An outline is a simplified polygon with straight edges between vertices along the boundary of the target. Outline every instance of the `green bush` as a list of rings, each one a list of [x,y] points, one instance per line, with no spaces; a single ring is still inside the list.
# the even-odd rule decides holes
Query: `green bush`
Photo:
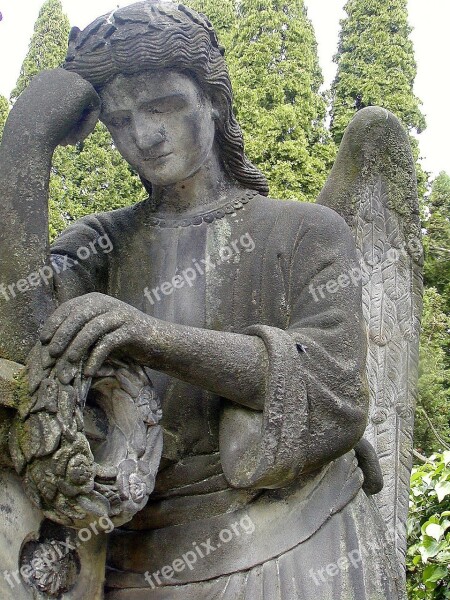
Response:
[[[450,599],[450,450],[440,454],[432,455],[424,465],[413,468],[411,479],[410,510],[408,520],[408,535],[409,545],[407,555],[408,596],[411,600],[433,600]]]

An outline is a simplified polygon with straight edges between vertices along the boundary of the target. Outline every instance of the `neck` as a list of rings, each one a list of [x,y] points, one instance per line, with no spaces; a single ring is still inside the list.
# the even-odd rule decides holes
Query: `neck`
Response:
[[[152,184],[152,201],[158,213],[188,214],[212,203],[225,201],[230,193],[239,187],[224,171],[215,152],[213,152],[198,171],[185,180],[166,186],[160,186]]]

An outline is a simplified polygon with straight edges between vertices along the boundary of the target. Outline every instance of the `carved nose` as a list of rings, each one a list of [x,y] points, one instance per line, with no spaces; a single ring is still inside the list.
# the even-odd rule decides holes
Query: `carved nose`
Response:
[[[136,142],[139,148],[144,151],[152,148],[160,144],[165,141],[165,137],[164,133],[160,130],[148,131],[139,131],[139,128],[136,132]]]

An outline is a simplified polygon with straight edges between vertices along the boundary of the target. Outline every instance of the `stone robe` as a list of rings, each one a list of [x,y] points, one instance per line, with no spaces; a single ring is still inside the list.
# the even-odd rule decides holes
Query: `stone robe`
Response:
[[[399,597],[397,563],[375,506],[362,490],[363,475],[351,451],[365,430],[368,402],[364,379],[365,335],[361,306],[361,292],[353,239],[345,222],[334,212],[321,206],[256,197],[232,210],[222,210],[199,224],[156,224],[149,202],[81,219],[61,235],[52,248],[53,259],[62,271],[55,280],[59,301],[95,291],[113,296],[159,319],[190,326],[259,336],[267,348],[268,370],[263,413],[249,409],[171,377],[148,370],[163,403],[164,450],[155,490],[146,507],[133,521],[110,536],[106,589],[108,600],[203,600],[219,598],[225,600],[392,600]],[[109,240],[108,252],[99,247]]]

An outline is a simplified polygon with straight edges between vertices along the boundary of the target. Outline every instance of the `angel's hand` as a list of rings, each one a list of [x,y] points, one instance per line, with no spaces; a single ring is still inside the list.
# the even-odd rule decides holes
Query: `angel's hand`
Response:
[[[126,353],[127,357],[143,365],[152,353],[151,344],[156,320],[120,300],[98,293],[91,293],[65,302],[51,316],[43,327],[40,337],[42,343],[48,345],[49,355],[58,361],[58,370],[63,378],[71,379],[81,360],[88,357],[84,371],[87,377],[93,376],[111,353]]]
[[[33,77],[29,85],[19,97],[11,112],[11,116],[26,126],[28,134],[42,143],[49,146],[53,149],[58,145],[74,144],[84,139],[93,129],[98,119],[100,103],[99,97],[91,84],[75,73],[60,68],[44,71]]]

